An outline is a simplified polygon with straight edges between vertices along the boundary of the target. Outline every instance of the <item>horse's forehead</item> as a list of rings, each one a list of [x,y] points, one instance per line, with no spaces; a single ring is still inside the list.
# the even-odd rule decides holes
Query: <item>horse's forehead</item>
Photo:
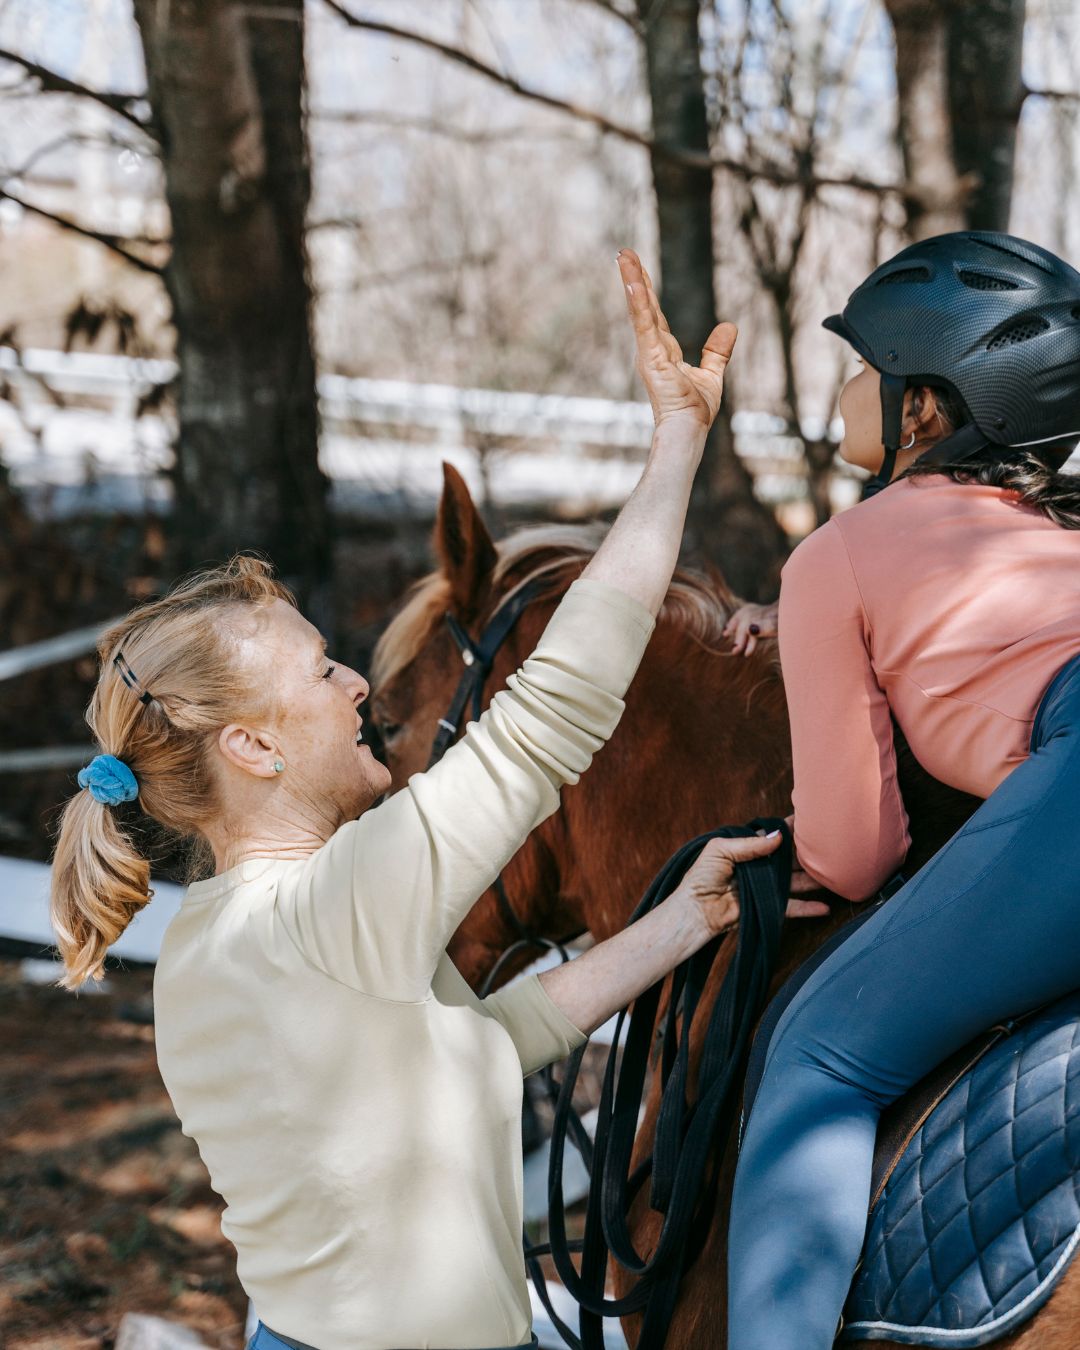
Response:
[[[416,658],[431,642],[438,630],[449,602],[449,586],[445,582],[439,586],[440,579],[437,575],[422,582],[421,587],[391,621],[377,642],[372,659],[372,681],[378,686],[390,686],[414,663]]]

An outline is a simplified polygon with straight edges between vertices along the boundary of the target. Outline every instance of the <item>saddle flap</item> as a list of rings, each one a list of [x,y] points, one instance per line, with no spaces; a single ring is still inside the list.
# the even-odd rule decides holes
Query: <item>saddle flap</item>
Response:
[[[972,1046],[925,1082],[940,1085],[951,1072],[953,1081],[935,1102],[924,1096],[898,1112],[892,1150],[906,1137],[872,1210],[863,1256],[845,1311],[843,1341],[886,1340],[902,1344],[962,1347],[989,1345],[1022,1324],[1047,1300],[1080,1246],[1080,996],[1078,992],[1023,1020],[1007,1036],[1001,1027],[991,1044]]]

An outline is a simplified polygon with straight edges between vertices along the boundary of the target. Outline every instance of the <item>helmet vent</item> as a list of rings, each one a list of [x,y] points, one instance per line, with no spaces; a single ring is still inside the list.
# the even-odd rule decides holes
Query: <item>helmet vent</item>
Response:
[[[1046,331],[1051,326],[1047,320],[1035,316],[1031,316],[1013,324],[994,335],[987,344],[987,350],[994,350],[1026,341]]]
[[[916,283],[929,281],[931,277],[930,270],[926,267],[919,267],[902,269],[885,275],[876,283],[877,287],[901,283]]]
[[[1005,278],[970,270],[960,270],[957,275],[960,281],[969,288],[982,291],[1008,291],[1020,289],[1018,284]]]

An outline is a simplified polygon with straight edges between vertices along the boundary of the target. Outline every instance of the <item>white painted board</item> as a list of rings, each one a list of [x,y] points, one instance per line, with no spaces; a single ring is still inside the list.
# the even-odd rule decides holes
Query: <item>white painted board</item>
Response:
[[[0,856],[0,936],[38,944],[46,948],[54,944],[54,935],[49,919],[49,864]],[[119,939],[109,950],[112,955],[137,961],[156,962],[164,930],[178,909],[184,888],[173,883],[153,881],[154,894],[149,904],[139,912]]]

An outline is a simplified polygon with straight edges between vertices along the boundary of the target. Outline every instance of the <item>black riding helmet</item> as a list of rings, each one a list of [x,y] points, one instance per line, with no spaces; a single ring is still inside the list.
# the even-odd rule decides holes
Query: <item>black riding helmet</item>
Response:
[[[1064,449],[1080,437],[1080,273],[1047,250],[1008,234],[984,231],[959,231],[929,238],[909,246],[874,271],[851,295],[842,313],[823,320],[825,327],[845,338],[866,361],[881,372],[884,460],[878,475],[864,486],[864,499],[888,484],[900,443],[903,396],[907,387],[940,384],[961,399],[972,419],[920,457],[920,462],[956,462],[989,446]]]

